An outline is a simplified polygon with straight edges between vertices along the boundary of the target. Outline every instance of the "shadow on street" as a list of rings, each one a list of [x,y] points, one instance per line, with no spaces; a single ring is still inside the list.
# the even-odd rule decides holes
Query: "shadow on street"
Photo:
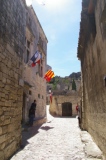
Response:
[[[43,129],[43,130],[47,131],[54,128],[54,127],[45,126],[40,128],[41,129]]]
[[[38,129],[39,131],[39,128],[43,125],[39,125],[39,126],[28,127],[23,130],[22,133],[22,140],[21,149],[22,149],[27,145],[29,144],[28,139],[29,139],[39,133]]]

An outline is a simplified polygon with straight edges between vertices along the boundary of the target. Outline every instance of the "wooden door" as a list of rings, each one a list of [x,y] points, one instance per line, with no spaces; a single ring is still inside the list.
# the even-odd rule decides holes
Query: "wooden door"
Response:
[[[64,102],[66,103],[62,103],[62,116],[72,116],[72,103],[68,102]]]

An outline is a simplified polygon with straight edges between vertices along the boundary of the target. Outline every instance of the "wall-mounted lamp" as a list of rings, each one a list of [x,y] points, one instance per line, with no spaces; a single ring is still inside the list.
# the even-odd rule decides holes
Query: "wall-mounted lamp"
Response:
[[[104,76],[105,88],[106,86],[106,76]]]

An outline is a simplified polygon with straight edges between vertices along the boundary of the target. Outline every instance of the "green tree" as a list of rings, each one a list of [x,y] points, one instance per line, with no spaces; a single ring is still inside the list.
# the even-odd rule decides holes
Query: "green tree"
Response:
[[[57,85],[58,84],[54,83],[52,88],[54,89],[52,90],[56,90],[57,89]]]
[[[72,85],[72,90],[75,90],[76,92],[76,84],[73,78]]]

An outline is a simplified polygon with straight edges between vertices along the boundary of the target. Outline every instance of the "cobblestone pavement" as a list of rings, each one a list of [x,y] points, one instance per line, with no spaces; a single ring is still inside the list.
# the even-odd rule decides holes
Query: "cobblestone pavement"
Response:
[[[24,143],[25,147],[11,158],[11,160],[83,160],[85,156],[83,149],[83,145],[81,141],[80,134],[81,131],[80,130],[78,126],[78,120],[75,118],[54,118],[49,116],[49,121],[38,128],[36,127],[32,127],[27,131],[25,132],[24,130]],[[27,138],[27,142],[26,140]]]

